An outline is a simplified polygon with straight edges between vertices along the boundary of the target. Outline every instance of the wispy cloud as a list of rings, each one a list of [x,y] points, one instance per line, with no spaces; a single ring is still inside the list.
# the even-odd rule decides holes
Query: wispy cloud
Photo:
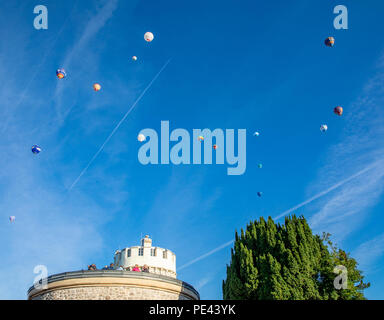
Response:
[[[379,259],[383,256],[384,252],[384,233],[379,235],[374,238],[363,243],[357,248],[352,252],[352,256],[358,261],[360,268],[367,272],[372,272],[373,267],[375,263]]]
[[[0,281],[0,299],[23,299],[27,289],[35,276],[32,271],[36,265],[41,264],[46,265],[50,274],[62,271],[76,266],[80,268],[86,265],[88,259],[102,249],[103,243],[98,229],[105,221],[103,212],[99,205],[81,194],[75,201],[69,198],[65,199],[60,186],[52,186],[44,172],[46,162],[42,159],[31,158],[29,153],[19,152],[19,156],[13,156],[11,162],[7,159],[1,159],[0,164],[2,168],[1,175],[1,189],[0,206],[3,212],[0,227],[2,238],[0,246],[0,260],[8,263],[1,266]],[[7,214],[17,216],[14,224],[6,223]],[[16,144],[8,146],[12,148],[19,148]],[[10,276],[13,280],[9,281]]]
[[[118,0],[105,0],[95,16],[94,14],[87,24],[84,30],[79,39],[68,53],[64,60],[63,66],[70,68],[73,58],[81,53],[86,47],[88,43],[104,26],[112,16],[118,5]]]
[[[332,191],[344,185],[354,179],[360,176],[379,165],[381,163],[375,163],[371,165],[370,165],[349,177],[337,183],[323,191],[320,192],[314,196],[287,210],[272,219],[277,220],[298,209],[322,197],[326,195]]]
[[[384,81],[384,63],[380,63],[378,72],[364,87],[360,98],[347,109],[347,124],[340,142],[330,148],[329,155],[324,166],[320,171],[319,180],[314,182],[309,189],[317,191],[319,187],[323,189],[308,199],[277,215],[274,220],[279,219],[294,211],[318,200],[325,199],[324,201],[316,201],[316,213],[308,220],[315,232],[326,231],[330,232],[336,240],[340,241],[359,227],[360,223],[369,213],[368,209],[376,204],[384,190],[384,112],[382,108],[384,101],[384,90],[382,85]],[[223,244],[179,267],[179,271],[199,261],[208,257],[232,244],[233,240]],[[384,250],[381,250],[381,237],[373,240],[377,248],[376,253],[383,254]],[[355,168],[364,168],[357,172]],[[380,59],[384,62],[384,54]]]
[[[384,190],[384,112],[382,106],[384,102],[384,91],[382,85],[384,81],[384,70],[381,66],[377,72],[365,86],[356,102],[346,107],[346,124],[339,142],[332,146],[327,153],[324,166],[319,172],[319,177],[310,188],[314,189],[334,181],[343,180],[357,168],[367,166],[364,173],[345,183],[335,192],[331,193],[313,209],[317,211],[309,220],[311,226],[317,231],[329,231],[337,241],[341,241],[358,229],[362,222],[370,213],[370,209],[379,201]]]
[[[17,95],[18,99],[14,105],[13,104],[13,109],[17,109],[22,103],[25,99],[32,83],[35,81],[38,75],[41,71],[42,67],[47,61],[47,59],[51,54],[56,45],[56,44],[60,37],[62,33],[65,29],[76,7],[78,0],[76,0],[74,3],[70,12],[66,17],[59,30],[51,41],[49,46],[45,51],[44,49],[44,54],[40,60],[39,64],[35,68],[27,83],[21,93]],[[1,129],[3,134],[8,128],[9,122],[11,119],[11,115],[7,115],[6,119],[2,121]]]
[[[323,191],[293,207],[285,211],[272,219],[277,220],[283,217],[292,212],[326,195],[332,191],[340,187],[358,177],[362,175],[368,171],[373,169],[383,163],[375,163],[349,177],[339,182]],[[178,272],[179,271],[201,260],[206,258],[223,249],[233,244],[235,240],[231,240],[194,259],[178,268]],[[358,196],[356,195],[351,193],[351,196]],[[342,216],[338,218],[343,218]]]
[[[107,0],[102,2],[102,5],[99,9],[96,14],[92,16],[86,25],[83,32],[79,38],[68,52],[63,60],[62,67],[68,70],[73,70],[73,64],[75,63],[79,64],[80,59],[82,63],[85,59],[89,60],[87,65],[90,65],[89,57],[91,52],[88,48],[89,43],[112,17],[114,12],[117,8],[118,4],[118,0]],[[69,108],[63,115],[62,106],[62,97],[66,87],[65,82],[62,81],[57,84],[54,95],[55,105],[59,123],[63,121],[70,111]],[[77,60],[74,62],[75,57]]]
[[[310,223],[314,230],[326,230],[336,237],[339,241],[343,239],[357,228],[366,217],[369,212],[369,208],[375,205],[383,191],[384,161],[377,161],[372,169],[365,174],[361,175],[351,182],[347,183],[330,197],[324,201],[325,203],[321,204],[321,210],[310,218]]]
[[[2,240],[0,244],[0,261],[7,261],[0,266],[0,299],[25,299],[27,290],[36,275],[32,271],[38,263],[47,266],[49,274],[85,267],[89,263],[106,247],[101,235],[103,226],[110,221],[112,211],[118,211],[127,198],[126,192],[116,192],[96,200],[78,189],[75,198],[65,193],[64,183],[72,171],[69,162],[56,161],[64,156],[63,145],[67,139],[59,139],[59,128],[54,125],[54,110],[48,108],[46,96],[41,96],[40,90],[28,90],[28,83],[20,97],[20,84],[9,76],[9,70],[19,68],[15,75],[24,71],[23,67],[13,63],[12,54],[0,59],[1,76],[4,86],[0,89],[1,113],[15,119],[14,97],[21,99],[18,121],[10,121],[9,125],[2,135],[2,142],[7,145],[7,152],[2,152],[0,159],[0,206],[2,210],[0,229]],[[107,10],[90,20],[93,21],[75,46],[76,53],[72,54],[73,60],[85,47],[86,43],[103,24],[96,21],[103,17],[107,20],[118,1],[108,1],[103,8]],[[104,187],[120,191],[122,182],[99,173],[97,178],[104,182]],[[36,141],[43,146],[43,152],[37,156],[32,155],[29,148]],[[102,202],[113,203],[113,209],[106,214]],[[12,49],[23,48],[23,41],[13,44]],[[12,215],[17,217],[15,223],[10,224],[7,218]],[[33,101],[34,109],[28,104],[22,101]],[[41,105],[42,112],[35,112]]]

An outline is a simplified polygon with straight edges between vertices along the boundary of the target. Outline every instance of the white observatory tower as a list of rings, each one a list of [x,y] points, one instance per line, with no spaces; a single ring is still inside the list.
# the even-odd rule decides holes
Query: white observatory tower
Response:
[[[149,272],[176,278],[176,255],[171,251],[167,249],[152,246],[152,240],[147,234],[141,241],[141,246],[134,246],[116,251],[114,258],[114,262],[115,268],[121,267],[126,268],[133,268],[136,264],[140,267],[147,265],[149,268]]]

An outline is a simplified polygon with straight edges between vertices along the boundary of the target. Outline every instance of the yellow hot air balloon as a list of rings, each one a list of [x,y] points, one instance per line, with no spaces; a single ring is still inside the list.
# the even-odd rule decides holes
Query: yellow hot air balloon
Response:
[[[93,86],[93,88],[95,91],[99,91],[101,89],[101,85],[97,83],[96,82]]]

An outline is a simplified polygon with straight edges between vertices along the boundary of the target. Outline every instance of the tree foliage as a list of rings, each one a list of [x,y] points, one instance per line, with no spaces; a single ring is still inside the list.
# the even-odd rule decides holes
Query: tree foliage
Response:
[[[240,237],[236,231],[234,247],[231,251],[231,262],[227,269],[227,278],[223,283],[223,299],[286,300],[359,300],[364,299],[363,290],[369,287],[369,283],[364,283],[362,272],[357,269],[357,263],[349,254],[335,246],[330,240],[330,234],[325,234],[321,237],[313,234],[304,217],[293,217],[285,217],[285,225],[275,224],[270,216],[267,221],[261,217],[259,221],[252,222],[247,226],[245,232],[242,228]],[[347,279],[348,289],[336,289],[334,283],[338,274],[334,273],[334,268],[341,265],[347,268]]]

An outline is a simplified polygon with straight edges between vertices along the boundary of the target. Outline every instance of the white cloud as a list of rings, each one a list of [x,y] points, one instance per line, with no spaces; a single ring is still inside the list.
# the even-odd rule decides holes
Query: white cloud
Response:
[[[118,4],[118,0],[108,0],[103,2],[102,6],[99,9],[96,14],[92,16],[86,25],[80,37],[66,55],[61,67],[65,68],[68,71],[77,69],[80,70],[84,68],[84,61],[87,61],[87,65],[88,71],[92,65],[95,66],[98,64],[93,62],[93,51],[88,48],[89,43],[112,17],[114,12],[117,8]],[[62,123],[72,108],[69,108],[63,112],[62,107],[63,94],[68,85],[63,80],[57,83],[54,96],[58,122]],[[73,61],[75,57],[77,61]]]
[[[384,71],[382,67],[363,89],[361,95],[355,103],[345,107],[345,126],[340,136],[340,141],[329,148],[323,168],[319,172],[319,177],[310,187],[311,192],[345,179],[359,168],[372,168],[344,184],[319,202],[311,209],[316,211],[309,221],[315,232],[328,231],[339,242],[356,232],[371,212],[370,210],[380,201],[384,184],[384,111],[382,107],[384,100],[384,91],[382,85],[384,81]]]
[[[39,96],[39,90],[28,90],[28,83],[20,100],[20,84],[9,76],[8,70],[15,67],[11,62],[13,58],[10,54],[0,61],[0,78],[4,84],[0,90],[0,113],[9,120],[9,124],[3,132],[2,141],[7,147],[0,158],[0,206],[2,210],[0,230],[0,299],[25,299],[27,290],[31,285],[36,275],[32,272],[36,265],[46,265],[50,274],[86,267],[105,247],[101,234],[102,227],[109,221],[111,211],[106,214],[100,202],[78,190],[73,196],[65,192],[65,182],[73,171],[68,165],[68,161],[57,161],[66,155],[66,138],[58,139],[59,128],[54,120],[55,112],[51,107],[47,107],[47,98]],[[71,56],[83,51],[86,43],[107,21],[116,7],[117,1],[105,1],[105,5],[91,21],[77,44]],[[118,210],[127,198],[127,193],[113,193],[113,198],[106,196],[100,199],[114,204],[114,210]],[[105,182],[110,190],[121,189],[121,182],[112,179],[99,172],[98,177]],[[34,142],[40,144],[44,151],[35,157],[29,149]],[[23,48],[23,40],[18,43],[13,43],[10,49]],[[15,223],[11,224],[7,218],[12,215],[17,217]],[[14,108],[15,102],[21,101],[18,109]],[[23,71],[24,66],[20,65],[18,70]],[[68,63],[73,58],[69,57]]]
[[[352,255],[356,260],[359,264],[359,268],[363,269],[365,271],[370,271],[374,265],[376,261],[382,257],[384,253],[384,233],[370,240],[363,243],[356,249],[353,251]]]

